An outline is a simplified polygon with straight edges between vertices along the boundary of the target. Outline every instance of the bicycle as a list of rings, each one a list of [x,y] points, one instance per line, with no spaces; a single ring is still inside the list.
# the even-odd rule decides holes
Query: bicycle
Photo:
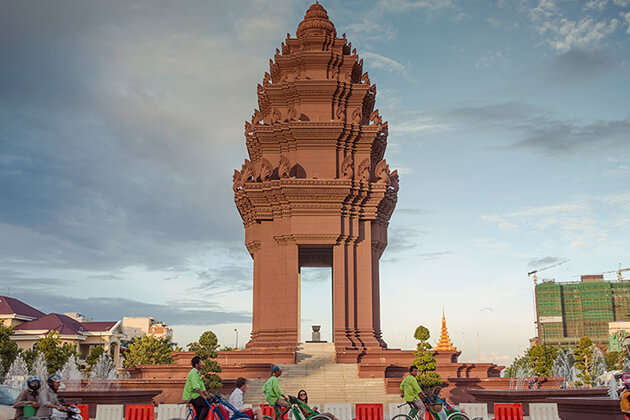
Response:
[[[393,417],[392,420],[419,420],[418,411],[412,404],[406,402],[398,406],[398,408],[403,407],[404,405],[408,405],[412,408],[408,414],[399,414]],[[440,420],[437,413],[431,409],[431,404],[423,398],[422,400],[424,405],[430,418],[425,418],[425,420]],[[447,416],[447,420],[471,420],[466,414],[456,411],[451,413]]]
[[[290,411],[292,411],[294,416],[294,420],[330,420],[330,418],[317,412],[309,407],[309,406],[294,396],[289,395],[289,402],[291,405]],[[285,420],[280,417],[280,413],[277,408],[274,408],[274,416],[263,416],[264,420]],[[309,413],[309,415],[305,417],[304,413]]]

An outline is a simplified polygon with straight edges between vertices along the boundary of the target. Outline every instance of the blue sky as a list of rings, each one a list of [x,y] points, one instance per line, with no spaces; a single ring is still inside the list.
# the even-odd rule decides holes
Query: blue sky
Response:
[[[232,198],[231,175],[246,156],[243,121],[249,120],[256,105],[256,88],[287,31],[293,35],[310,1],[134,1],[89,3],[69,0],[51,3],[5,2],[0,20],[0,290],[47,311],[77,311],[102,320],[150,314],[175,326],[175,340],[185,345],[209,328],[218,333],[221,343],[233,346],[237,327],[241,345],[249,334],[251,314],[251,260],[243,244],[243,228]],[[346,33],[378,88],[377,106],[390,128],[387,161],[402,174],[398,206],[391,219],[389,244],[381,263],[382,320],[384,336],[391,347],[412,348],[412,330],[424,323],[438,337],[442,308],[446,313],[452,340],[463,352],[461,359],[507,363],[526,348],[533,331],[533,287],[527,271],[563,260],[570,261],[540,276],[574,282],[579,275],[615,270],[620,262],[630,267],[630,103],[628,99],[630,43],[630,0],[519,0],[487,1],[429,0],[337,1],[322,1],[339,34]],[[310,298],[303,302],[304,326],[322,322],[324,335],[330,332],[330,272],[316,269],[305,271],[303,281]]]

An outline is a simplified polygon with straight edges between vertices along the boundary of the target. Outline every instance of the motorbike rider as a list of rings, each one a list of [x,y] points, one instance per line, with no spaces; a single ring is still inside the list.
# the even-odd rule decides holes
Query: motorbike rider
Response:
[[[39,407],[36,415],[41,419],[48,419],[52,417],[52,408],[61,411],[66,411],[65,407],[63,407],[59,401],[57,393],[62,381],[62,377],[58,374],[53,374],[48,377],[47,382],[47,386],[39,394]]]
[[[16,415],[14,420],[22,420],[23,418],[34,417],[35,411],[39,406],[38,398],[41,385],[41,379],[36,376],[32,376],[27,379],[27,388],[20,393],[13,404],[13,408],[16,408]],[[25,407],[29,405],[33,407],[27,408],[27,417],[25,417]]]

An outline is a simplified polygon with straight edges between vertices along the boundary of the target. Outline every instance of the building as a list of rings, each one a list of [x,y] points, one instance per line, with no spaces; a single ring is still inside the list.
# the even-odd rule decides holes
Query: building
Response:
[[[113,355],[115,365],[120,368],[120,342],[124,337],[121,321],[94,322],[89,318],[77,313],[61,314],[51,313],[47,315],[33,307],[15,298],[0,295],[0,319],[5,326],[14,327],[14,332],[10,339],[16,342],[21,350],[30,349],[40,339],[44,337],[51,331],[56,331],[62,343],[76,344],[80,362],[85,359],[94,346],[101,346]]]
[[[37,319],[45,315],[44,313],[29,305],[17,299],[5,296],[0,296],[0,319],[3,325],[10,327],[14,327],[22,323]]]
[[[584,275],[579,282],[560,283],[553,281],[545,281],[535,286],[536,312],[537,316],[538,336],[533,342],[539,344],[575,345],[581,337],[588,336],[595,343],[608,346],[609,342],[609,322],[630,321],[630,281],[605,281],[603,275]]]
[[[165,338],[168,340],[172,340],[173,333],[172,329],[168,327],[166,323],[160,321],[156,321],[153,317],[124,317],[122,323],[122,330],[128,340],[145,335],[153,336],[159,338]]]

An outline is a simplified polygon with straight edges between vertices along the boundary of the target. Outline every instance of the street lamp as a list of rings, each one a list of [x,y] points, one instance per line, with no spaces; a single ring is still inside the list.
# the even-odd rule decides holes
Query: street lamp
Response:
[[[239,348],[238,347],[238,331],[235,327],[234,331],[235,333],[235,349]]]

